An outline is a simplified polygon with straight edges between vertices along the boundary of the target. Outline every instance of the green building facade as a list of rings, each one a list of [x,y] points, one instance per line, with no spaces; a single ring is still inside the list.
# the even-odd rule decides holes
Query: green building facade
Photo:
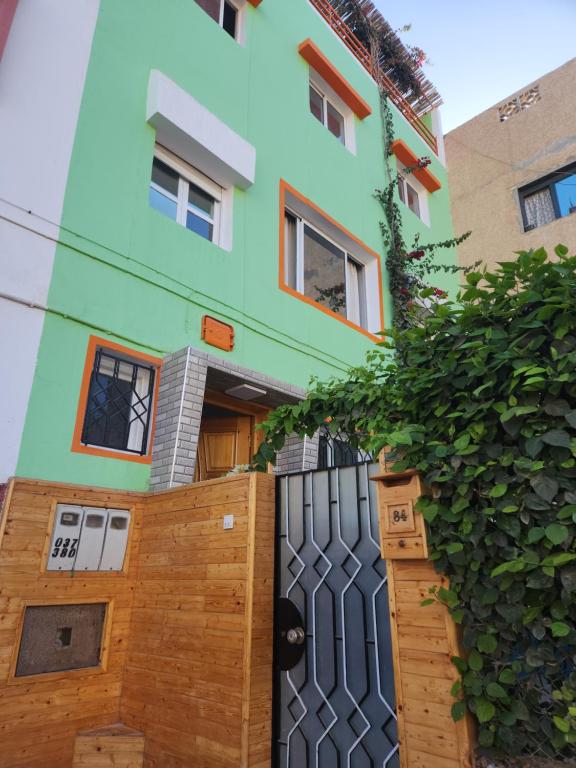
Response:
[[[0,135],[16,155],[0,175],[6,267],[1,303],[3,358],[12,378],[0,414],[6,426],[0,456],[0,483],[12,475],[136,490],[157,488],[217,475],[245,457],[241,444],[247,429],[250,451],[255,447],[254,424],[268,408],[300,397],[311,377],[344,376],[348,367],[360,362],[392,319],[380,224],[382,212],[373,192],[387,183],[385,162],[396,172],[397,157],[384,157],[378,88],[373,78],[309,0],[265,0],[258,2],[171,0],[102,0],[59,3],[44,19],[25,0],[17,6],[0,65]],[[393,103],[395,138],[416,157],[430,156],[429,177],[440,183],[434,192],[410,176],[402,209],[406,243],[419,234],[423,244],[453,237],[444,162]],[[315,466],[318,448],[295,443],[285,461],[298,468]],[[205,432],[201,466],[196,459]]]

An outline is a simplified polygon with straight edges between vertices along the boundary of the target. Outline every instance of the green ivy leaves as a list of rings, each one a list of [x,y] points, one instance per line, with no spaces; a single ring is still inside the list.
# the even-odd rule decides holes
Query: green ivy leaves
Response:
[[[570,626],[562,622],[554,622],[551,626],[552,635],[559,638],[568,636],[570,634],[571,630]]]
[[[496,713],[496,707],[492,702],[484,698],[479,698],[475,700],[475,713],[480,724],[485,723],[490,721]]]
[[[494,635],[484,634],[480,635],[477,641],[477,647],[479,651],[489,654],[493,653],[497,649],[498,645],[497,639]]]
[[[559,545],[565,542],[569,535],[569,529],[564,525],[553,523],[546,527],[545,532],[546,537],[552,544]]]

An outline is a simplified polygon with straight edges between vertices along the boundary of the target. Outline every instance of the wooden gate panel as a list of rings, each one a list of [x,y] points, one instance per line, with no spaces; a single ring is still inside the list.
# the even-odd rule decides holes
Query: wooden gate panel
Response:
[[[456,700],[451,693],[452,686],[460,677],[450,658],[461,653],[456,627],[446,607],[439,603],[423,607],[420,602],[430,596],[428,591],[431,586],[448,586],[447,581],[427,558],[428,549],[424,520],[413,508],[422,493],[422,487],[416,472],[410,471],[402,475],[385,472],[377,477],[382,553],[387,559],[390,613],[392,630],[401,768],[472,768],[472,743],[469,719],[454,723],[450,710]],[[408,531],[402,517],[394,513],[406,507],[413,511],[413,519]],[[395,531],[395,521],[401,525]]]

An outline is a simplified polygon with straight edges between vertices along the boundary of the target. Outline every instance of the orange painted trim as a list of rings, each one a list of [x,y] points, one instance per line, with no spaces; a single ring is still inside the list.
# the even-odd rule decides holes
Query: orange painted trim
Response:
[[[103,338],[91,335],[89,339],[81,386],[71,450],[77,452],[96,456],[123,460],[146,464],[150,464],[152,460],[152,449],[154,437],[158,391],[160,381],[161,359],[134,350]],[[152,418],[150,426],[148,449],[147,454],[143,456],[130,454],[119,451],[85,445],[81,442],[81,438],[85,415],[92,371],[95,356],[98,346],[124,354],[128,357],[150,363],[156,368],[153,398],[152,403]]]
[[[306,205],[314,210],[355,242],[365,251],[375,257],[378,271],[378,284],[379,310],[381,325],[381,330],[384,330],[384,319],[381,256],[369,247],[348,230],[284,180],[280,179],[279,208],[279,288],[294,297],[320,310],[344,324],[366,336],[373,341],[382,342],[382,337],[370,332],[330,309],[290,287],[285,282],[285,254],[284,217],[286,192],[288,191]]]
[[[372,111],[369,105],[340,73],[332,63],[325,56],[309,37],[298,46],[298,52],[307,62],[333,89],[359,118],[363,119],[370,115]]]
[[[390,147],[392,153],[407,167],[411,167],[417,164],[418,158],[403,140],[399,139],[393,141]],[[411,172],[419,182],[425,187],[428,192],[433,193],[441,188],[441,182],[426,168],[416,168]]]
[[[254,7],[258,7],[262,1],[263,0],[248,0],[249,3]]]

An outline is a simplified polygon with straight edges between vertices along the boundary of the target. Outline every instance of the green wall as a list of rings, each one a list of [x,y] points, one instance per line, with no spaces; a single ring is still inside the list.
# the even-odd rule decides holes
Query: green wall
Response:
[[[246,41],[243,47],[227,35],[192,0],[102,0],[76,136],[48,305],[69,317],[47,314],[18,465],[19,475],[113,487],[145,489],[150,467],[128,461],[77,454],[70,450],[88,338],[93,333],[158,356],[190,345],[293,384],[305,386],[311,375],[325,377],[344,372],[349,365],[358,363],[373,343],[366,336],[278,289],[279,179],[284,179],[380,254],[383,250],[379,227],[381,212],[372,192],[386,183],[376,85],[306,0],[264,0],[259,8],[246,7]],[[155,134],[144,118],[150,69],[159,69],[257,148],[256,181],[247,191],[234,191],[233,251],[227,252],[155,212],[147,203]],[[372,115],[356,124],[357,155],[353,155],[308,112],[308,66],[296,51],[299,43],[309,36],[372,107]],[[407,208],[403,209],[407,243],[419,232],[424,243],[452,237],[445,170],[434,157],[431,169],[444,186],[429,198],[432,227],[428,228]],[[201,316],[208,313],[233,323],[237,340],[233,353],[222,353],[200,341]],[[417,155],[431,155],[429,148],[394,109],[396,136],[405,140]],[[385,323],[390,324],[390,303],[384,274]]]

